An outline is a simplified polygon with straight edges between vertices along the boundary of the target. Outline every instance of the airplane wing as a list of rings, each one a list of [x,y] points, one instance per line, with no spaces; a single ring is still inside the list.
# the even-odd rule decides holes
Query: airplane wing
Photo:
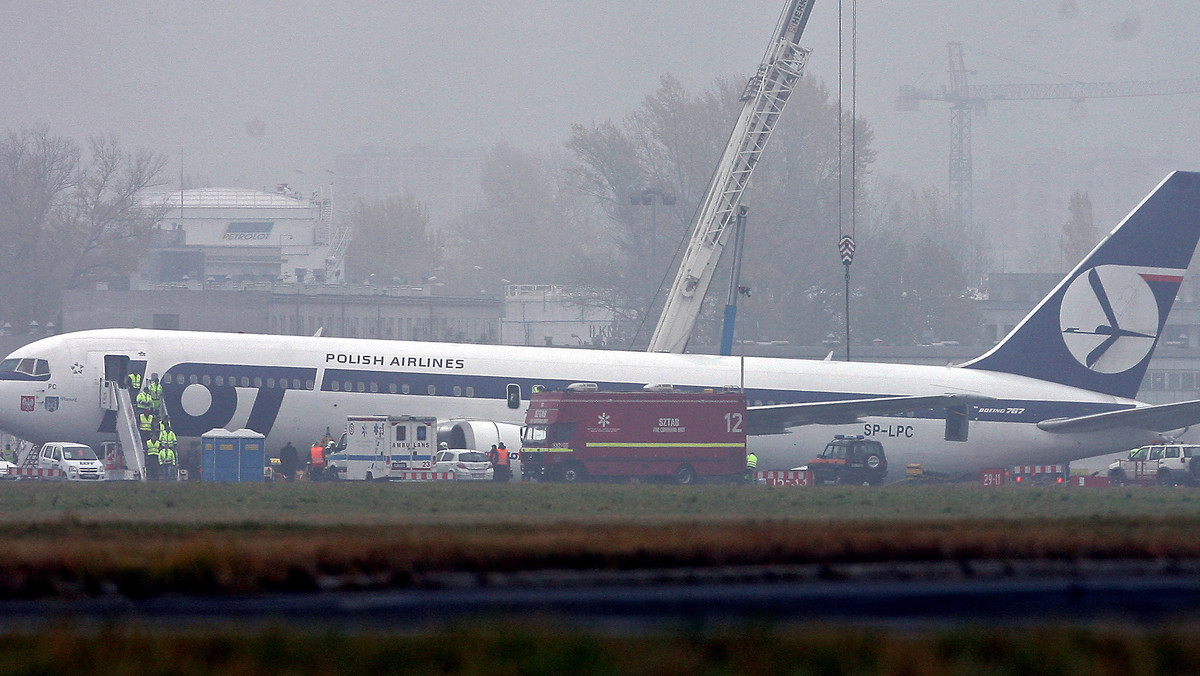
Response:
[[[1159,432],[1184,428],[1200,422],[1200,399],[1181,402],[1125,409],[1103,413],[1077,417],[1045,420],[1036,424],[1040,429],[1050,432],[1085,432],[1098,431],[1119,427],[1130,427]]]
[[[885,397],[760,406],[750,406],[747,410],[749,434],[782,434],[786,428],[811,424],[847,424],[857,422],[862,416],[879,415],[892,415],[928,409],[970,404],[990,400],[990,398],[980,395],[947,393],[939,395],[921,395]]]

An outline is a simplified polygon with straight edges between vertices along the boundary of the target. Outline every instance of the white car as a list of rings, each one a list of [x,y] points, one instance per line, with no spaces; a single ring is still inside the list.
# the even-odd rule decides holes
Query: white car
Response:
[[[493,476],[493,469],[488,461],[485,453],[468,449],[450,449],[439,451],[435,457],[435,461],[432,471],[454,473],[456,480],[491,480]]]
[[[10,479],[14,479],[18,478],[11,472],[18,466],[11,462],[0,460],[0,480]]]

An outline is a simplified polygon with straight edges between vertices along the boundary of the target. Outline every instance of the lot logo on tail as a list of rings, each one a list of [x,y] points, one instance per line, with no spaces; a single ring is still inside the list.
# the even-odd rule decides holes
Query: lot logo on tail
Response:
[[[1101,265],[1093,268],[1075,278],[1064,292],[1060,309],[1060,325],[1063,339],[1071,355],[1083,366],[1098,373],[1115,374],[1124,372],[1139,364],[1154,347],[1160,324],[1159,307],[1148,281],[1169,281],[1177,283],[1183,278],[1179,271],[1152,271],[1117,265]]]

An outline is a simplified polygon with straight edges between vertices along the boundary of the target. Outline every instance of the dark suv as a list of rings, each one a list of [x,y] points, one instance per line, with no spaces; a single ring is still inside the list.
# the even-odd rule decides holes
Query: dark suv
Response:
[[[866,439],[862,436],[851,436],[837,435],[816,458],[809,463],[805,469],[812,470],[814,485],[830,484],[845,485],[878,485],[882,483],[887,473],[887,462],[881,442]]]

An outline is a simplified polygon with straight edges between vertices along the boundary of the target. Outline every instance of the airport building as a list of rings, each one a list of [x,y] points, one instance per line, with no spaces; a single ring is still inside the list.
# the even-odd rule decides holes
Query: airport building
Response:
[[[147,198],[148,202],[165,210],[151,247],[137,272],[130,278],[130,290],[164,289],[179,284],[269,283],[306,280],[319,282],[340,280],[342,272],[342,261],[349,238],[347,229],[334,221],[332,199],[318,195],[302,196],[281,183],[274,192],[229,188],[203,188],[155,195]]]

